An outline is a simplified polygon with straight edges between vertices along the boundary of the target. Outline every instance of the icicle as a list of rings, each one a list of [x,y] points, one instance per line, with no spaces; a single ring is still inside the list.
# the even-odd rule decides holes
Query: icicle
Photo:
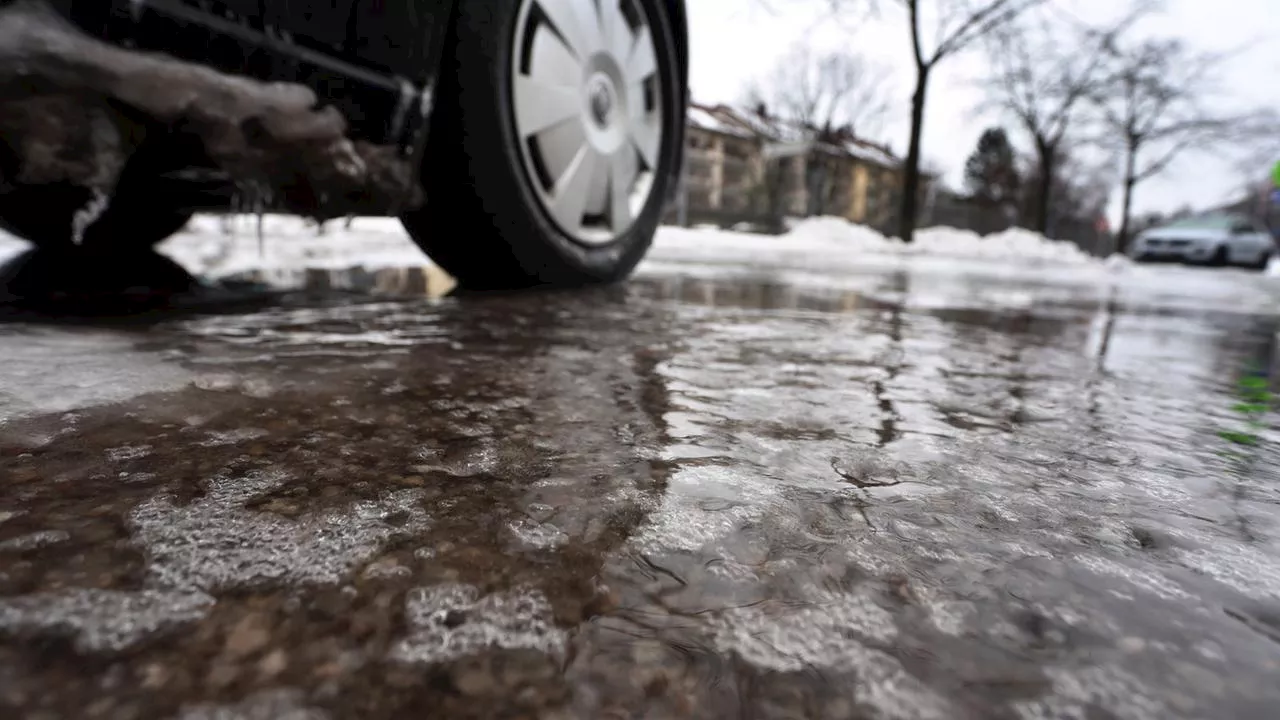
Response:
[[[79,209],[74,214],[72,220],[72,243],[78,246],[82,244],[85,232],[102,217],[110,204],[110,196],[104,193],[98,188],[94,188],[90,199]]]

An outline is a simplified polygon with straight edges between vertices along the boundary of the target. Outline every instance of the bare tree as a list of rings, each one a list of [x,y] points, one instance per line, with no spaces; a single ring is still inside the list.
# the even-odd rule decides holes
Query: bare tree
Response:
[[[848,52],[813,53],[808,43],[802,41],[793,46],[764,81],[754,84],[748,92],[746,101],[766,120],[787,125],[798,135],[810,140],[830,140],[838,136],[866,136],[879,131],[889,110],[889,72],[859,55]],[[834,200],[833,170],[827,157],[807,157],[805,161],[805,181],[812,213],[823,214]],[[783,160],[768,162],[760,183],[769,200],[771,212],[781,212],[783,189],[789,175]]]
[[[1094,98],[1104,124],[1105,138],[1114,144],[1123,156],[1122,179],[1122,216],[1117,251],[1125,251],[1131,235],[1132,198],[1137,185],[1163,172],[1184,152],[1190,149],[1204,150],[1257,135],[1265,125],[1265,116],[1255,112],[1228,112],[1220,109],[1223,99],[1216,91],[1221,86],[1216,75],[1223,56],[1193,53],[1180,40],[1148,40],[1129,45],[1116,38],[1104,47],[1110,65],[1107,83]]]
[[[977,41],[1015,20],[1029,9],[1042,4],[1047,0],[828,0],[836,10],[870,2],[875,6],[882,2],[895,6],[905,13],[911,40],[916,75],[911,107],[911,128],[899,212],[899,234],[905,242],[912,242],[917,220],[917,205],[919,200],[921,143],[929,79],[934,69],[944,60],[969,48]]]
[[[830,131],[845,126],[857,135],[868,136],[879,132],[889,111],[889,72],[858,54],[843,52],[814,53],[807,42],[802,41],[797,43],[786,53],[763,83],[755,83],[748,93],[748,101],[753,105],[763,105],[771,114],[813,131]]]
[[[1049,229],[1056,174],[1065,152],[1069,135],[1080,120],[1081,111],[1089,107],[1088,101],[1107,80],[1107,55],[1102,50],[1111,45],[1140,18],[1156,9],[1158,3],[1148,0],[1138,4],[1113,24],[1101,27],[1081,25],[1057,14],[1028,14],[997,29],[988,36],[987,48],[993,74],[984,83],[995,105],[1011,116],[1030,141],[1035,154],[1035,178],[1031,186],[1030,220],[1032,228],[1043,234]]]

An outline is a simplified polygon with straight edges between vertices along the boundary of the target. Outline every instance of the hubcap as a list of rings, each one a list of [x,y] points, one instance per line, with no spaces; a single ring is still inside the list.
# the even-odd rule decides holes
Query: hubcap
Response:
[[[590,92],[590,98],[592,117],[596,124],[601,127],[607,126],[612,113],[614,102],[612,94],[613,92],[607,80],[598,77],[594,80]]]
[[[511,97],[524,172],[544,209],[562,231],[580,243],[596,246],[614,241],[630,228],[650,197],[663,136],[662,86],[649,18],[637,0],[523,0],[517,20],[513,57]]]

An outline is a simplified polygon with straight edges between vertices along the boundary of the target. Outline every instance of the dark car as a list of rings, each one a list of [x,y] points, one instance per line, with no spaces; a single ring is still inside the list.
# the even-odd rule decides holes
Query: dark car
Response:
[[[79,31],[114,48],[168,56],[234,76],[306,86],[340,113],[351,142],[389,148],[411,161],[423,199],[409,209],[393,209],[417,245],[465,286],[484,289],[605,282],[624,278],[645,254],[677,181],[682,158],[687,79],[687,37],[684,0],[50,0],[49,5]],[[0,225],[42,248],[114,244],[148,248],[180,229],[195,211],[232,209],[244,192],[176,127],[147,135],[88,227],[69,221],[69,214],[86,203],[82,189],[31,183],[9,193],[0,186]],[[370,214],[357,205],[342,213]]]

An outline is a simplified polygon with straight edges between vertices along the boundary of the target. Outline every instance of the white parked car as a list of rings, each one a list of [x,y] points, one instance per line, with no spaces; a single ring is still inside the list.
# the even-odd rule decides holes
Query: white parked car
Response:
[[[1130,250],[1132,257],[1139,261],[1169,260],[1214,265],[1239,265],[1263,268],[1276,250],[1275,242],[1270,232],[1260,223],[1243,214],[1210,214],[1179,220],[1163,226],[1144,231],[1135,238]]]

